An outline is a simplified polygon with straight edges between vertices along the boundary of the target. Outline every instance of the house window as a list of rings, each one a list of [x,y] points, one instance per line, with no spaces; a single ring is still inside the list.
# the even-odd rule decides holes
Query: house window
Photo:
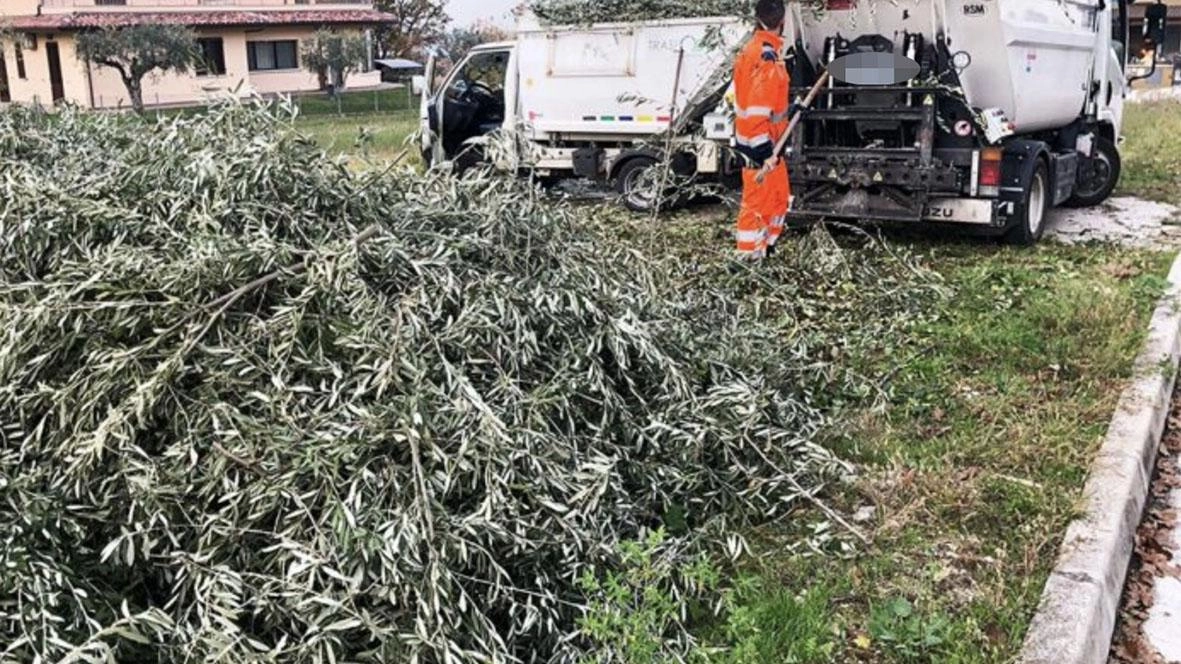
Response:
[[[226,69],[223,38],[204,38],[196,40],[202,56],[194,69],[197,76],[220,76],[226,74]]]
[[[1162,52],[1166,57],[1181,52],[1181,24],[1169,24],[1166,29],[1166,34]]]
[[[282,41],[251,41],[247,43],[248,67],[250,71],[264,71],[298,69],[297,51],[298,47],[296,40],[284,40]]]
[[[20,43],[15,43],[15,61],[18,79],[19,78],[26,81],[27,77],[23,55],[23,50]]]

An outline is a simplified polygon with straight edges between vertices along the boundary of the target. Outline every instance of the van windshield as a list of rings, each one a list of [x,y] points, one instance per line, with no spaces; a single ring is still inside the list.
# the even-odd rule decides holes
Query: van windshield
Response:
[[[507,71],[508,53],[502,51],[477,54],[473,56],[464,64],[462,69],[455,77],[445,92],[448,99],[456,101],[472,95],[497,96],[502,94]]]

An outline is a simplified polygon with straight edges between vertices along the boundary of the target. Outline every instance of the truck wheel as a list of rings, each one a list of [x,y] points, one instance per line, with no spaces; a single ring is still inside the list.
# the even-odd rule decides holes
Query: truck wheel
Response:
[[[1050,192],[1048,168],[1044,161],[1039,160],[1038,164],[1025,196],[1022,214],[1017,224],[1009,230],[1005,237],[1007,243],[1022,246],[1033,246],[1043,237],[1047,215],[1050,208]]]
[[[657,185],[650,179],[657,162],[654,158],[646,156],[636,156],[625,162],[618,171],[616,177],[616,189],[626,208],[634,212],[651,212],[658,200]]]
[[[1119,181],[1122,169],[1120,154],[1115,144],[1104,138],[1096,137],[1096,154],[1094,158],[1080,160],[1079,167],[1080,171],[1074,194],[1065,204],[1071,207],[1089,207],[1097,205],[1109,198]]]

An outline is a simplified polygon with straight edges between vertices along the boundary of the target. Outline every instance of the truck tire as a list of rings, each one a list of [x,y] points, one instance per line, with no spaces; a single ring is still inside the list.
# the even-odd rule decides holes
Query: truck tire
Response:
[[[1065,204],[1070,207],[1090,207],[1098,205],[1108,199],[1119,182],[1122,170],[1120,154],[1115,144],[1105,138],[1095,137],[1096,158],[1080,160],[1080,173],[1075,192]]]
[[[1040,240],[1044,233],[1052,194],[1050,186],[1049,171],[1045,161],[1040,159],[1025,193],[1024,203],[1019,221],[1005,234],[1006,243],[1021,246],[1032,246]]]
[[[651,212],[656,204],[658,197],[654,187],[645,187],[645,173],[658,164],[655,158],[644,155],[639,155],[631,158],[619,167],[616,176],[616,190],[626,208],[634,212]]]

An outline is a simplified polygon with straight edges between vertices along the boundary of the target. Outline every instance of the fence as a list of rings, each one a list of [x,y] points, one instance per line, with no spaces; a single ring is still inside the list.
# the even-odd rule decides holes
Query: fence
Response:
[[[418,116],[421,98],[406,88],[381,87],[372,89],[346,91],[334,97],[322,92],[289,96],[290,103],[298,109],[300,117],[354,117],[378,115],[389,115],[409,118]],[[165,115],[198,111],[209,104],[169,104],[148,94],[143,101],[158,115]],[[125,101],[100,98],[95,99],[98,108],[112,110],[122,110],[127,108]],[[215,96],[210,102],[220,98]]]
[[[411,88],[383,88],[367,90],[347,91],[334,97],[322,93],[315,95],[302,95],[292,98],[292,102],[299,107],[301,115],[339,115],[344,116],[402,112],[417,113],[420,105],[420,97],[414,94]]]

